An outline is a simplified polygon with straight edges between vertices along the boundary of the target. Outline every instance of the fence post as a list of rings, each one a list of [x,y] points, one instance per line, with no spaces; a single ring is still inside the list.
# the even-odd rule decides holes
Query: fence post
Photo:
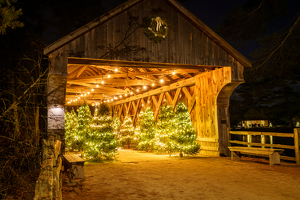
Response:
[[[265,144],[265,135],[261,135],[261,144]],[[265,146],[262,146],[262,148],[265,148]]]
[[[252,143],[252,135],[247,135],[247,141],[248,143]],[[248,147],[251,147],[253,145],[248,145]]]
[[[273,136],[270,135],[269,137],[270,141],[270,144],[273,144]],[[272,146],[271,149],[273,148]]]
[[[296,164],[300,164],[300,160],[299,149],[299,136],[300,128],[294,128],[294,138],[295,152]]]

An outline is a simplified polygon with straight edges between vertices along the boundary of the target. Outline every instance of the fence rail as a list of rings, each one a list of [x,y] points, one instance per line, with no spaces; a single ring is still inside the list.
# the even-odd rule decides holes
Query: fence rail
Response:
[[[293,132],[294,133],[285,133],[269,132],[265,132],[245,131],[230,131],[229,133],[231,139],[231,135],[238,135],[247,136],[247,142],[236,140],[231,140],[230,138],[229,143],[232,144],[236,144],[245,145],[249,147],[254,146],[259,146],[263,148],[267,147],[274,148],[291,149],[295,150],[295,157],[281,156],[282,161],[283,160],[287,160],[294,161],[298,164],[300,164],[299,145],[299,138],[300,128],[295,128]],[[274,144],[273,143],[273,137],[275,137],[294,138],[294,145]],[[261,137],[261,142],[259,143],[252,142],[252,137],[254,136],[258,136],[260,135]],[[266,136],[269,136],[269,144],[266,143]]]

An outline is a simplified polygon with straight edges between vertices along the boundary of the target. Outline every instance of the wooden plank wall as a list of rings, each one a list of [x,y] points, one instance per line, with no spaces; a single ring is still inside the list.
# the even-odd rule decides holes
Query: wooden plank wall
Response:
[[[232,66],[229,64],[237,62],[234,58],[199,29],[170,5],[163,1],[157,1],[153,2],[147,1],[143,1],[114,17],[69,43],[65,45],[65,50],[68,57],[79,57],[134,61],[152,62],[173,63],[202,65],[209,65]],[[158,44],[151,42],[147,36],[143,33],[143,28],[136,28],[142,23],[142,19],[152,12],[152,10],[160,8],[162,11],[159,15],[166,19],[169,24],[169,35],[166,40]],[[134,25],[130,26],[131,22],[134,22],[130,16],[136,17],[137,21]]]
[[[200,143],[201,147],[201,154],[205,155],[214,156],[220,156],[220,149],[223,148],[224,143],[223,140],[229,136],[226,130],[220,132],[219,128],[224,128],[218,124],[225,123],[227,126],[229,123],[229,113],[227,109],[223,109],[223,105],[217,105],[217,101],[219,93],[221,92],[225,85],[230,84],[232,79],[230,67],[226,67],[209,72],[200,74],[196,76],[195,95],[196,93],[196,116],[198,135],[197,139]],[[227,120],[225,122],[220,120]],[[225,119],[221,118],[225,116]],[[228,143],[224,145],[228,146]],[[228,96],[230,97],[231,93]]]

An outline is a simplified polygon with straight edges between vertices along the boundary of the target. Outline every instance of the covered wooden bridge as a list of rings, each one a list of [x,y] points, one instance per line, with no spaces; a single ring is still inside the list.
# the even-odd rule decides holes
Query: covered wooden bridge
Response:
[[[53,108],[62,110],[67,106],[81,105],[85,101],[89,104],[97,104],[105,101],[110,104],[113,115],[119,116],[121,120],[129,114],[136,123],[140,110],[148,105],[152,107],[156,118],[161,104],[168,103],[174,107],[180,99],[188,106],[197,135],[197,139],[201,146],[201,154],[210,156],[229,155],[228,148],[229,126],[229,99],[234,89],[240,84],[244,82],[243,71],[245,67],[251,67],[251,62],[233,48],[225,41],[175,0],[129,0],[129,1],[45,48],[43,54],[48,55],[50,62],[50,68],[48,82],[48,134],[53,136],[52,143],[64,140],[64,115],[54,113]],[[56,120],[51,120],[51,116],[56,116]]]

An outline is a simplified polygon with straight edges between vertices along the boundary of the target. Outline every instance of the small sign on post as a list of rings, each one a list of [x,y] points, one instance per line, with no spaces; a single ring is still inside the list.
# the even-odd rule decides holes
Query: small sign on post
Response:
[[[63,129],[65,128],[65,124],[64,115],[65,114],[64,107],[62,105],[52,104],[48,106],[48,129]]]

